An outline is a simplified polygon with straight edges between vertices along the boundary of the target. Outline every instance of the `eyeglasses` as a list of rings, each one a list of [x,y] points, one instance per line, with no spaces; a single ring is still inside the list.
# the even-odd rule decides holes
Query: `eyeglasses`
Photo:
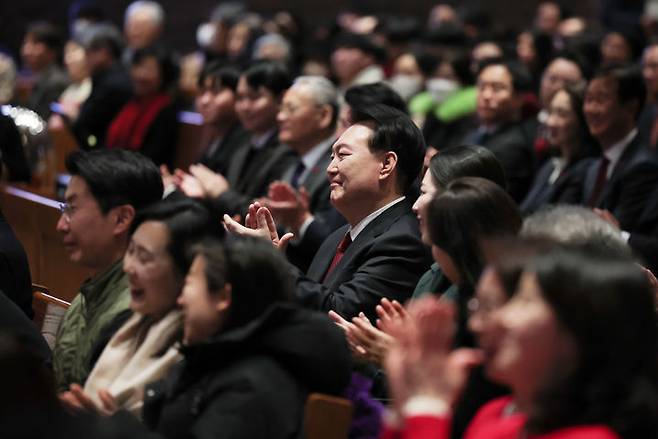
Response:
[[[74,209],[67,203],[60,203],[59,206],[60,211],[62,216],[68,224],[69,223],[70,223],[72,215],[74,211]]]

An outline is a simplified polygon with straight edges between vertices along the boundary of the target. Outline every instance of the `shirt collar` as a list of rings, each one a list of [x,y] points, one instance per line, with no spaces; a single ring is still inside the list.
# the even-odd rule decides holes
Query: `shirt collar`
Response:
[[[635,128],[630,132],[622,139],[610,147],[603,151],[603,155],[608,159],[609,163],[607,170],[607,177],[609,178],[612,174],[616,165],[619,161],[623,153],[631,142],[634,139],[638,132],[639,129]]]
[[[253,135],[251,138],[251,143],[252,147],[256,149],[260,149],[264,147],[270,138],[274,133],[276,129],[277,128],[274,128],[264,134],[258,135]]]
[[[365,228],[369,224],[373,221],[386,210],[398,203],[404,200],[407,197],[403,196],[396,199],[384,206],[368,215],[353,227],[351,227],[349,231],[352,241],[354,241],[357,237]]]

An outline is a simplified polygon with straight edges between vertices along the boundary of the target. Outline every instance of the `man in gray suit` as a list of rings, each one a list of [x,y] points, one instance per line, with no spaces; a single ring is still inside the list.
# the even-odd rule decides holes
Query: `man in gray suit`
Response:
[[[334,132],[337,118],[338,94],[334,85],[324,77],[316,76],[303,76],[298,78],[284,96],[277,118],[279,129],[279,141],[288,146],[297,153],[297,158],[284,173],[281,181],[275,181],[269,187],[268,196],[260,202],[269,208],[278,224],[294,234],[295,238],[286,251],[290,261],[304,271],[326,237],[345,222],[342,216],[331,206],[329,197],[330,187],[325,171],[331,160],[331,146],[334,140]]]

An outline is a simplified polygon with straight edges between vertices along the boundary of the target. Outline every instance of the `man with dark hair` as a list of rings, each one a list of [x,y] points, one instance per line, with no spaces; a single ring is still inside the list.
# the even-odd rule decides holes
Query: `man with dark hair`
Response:
[[[502,164],[508,179],[508,191],[517,202],[522,200],[532,180],[534,173],[534,154],[533,147],[534,133],[520,122],[524,93],[528,91],[530,86],[530,77],[519,63],[509,61],[493,60],[484,64],[479,73],[477,81],[477,113],[479,124],[476,130],[466,136],[463,143],[485,146],[493,152]]]
[[[92,367],[92,353],[99,343],[103,343],[103,330],[118,315],[127,309],[129,301],[128,281],[122,269],[122,259],[128,245],[130,227],[137,211],[161,199],[163,190],[161,177],[156,166],[147,158],[137,153],[119,149],[88,152],[79,151],[71,154],[66,161],[67,170],[72,176],[65,195],[65,203],[61,205],[62,213],[57,225],[57,230],[62,236],[64,246],[72,261],[92,271],[92,278],[84,282],[66,314],[58,332],[54,353],[54,367],[57,386],[60,391],[67,390],[71,383],[84,383]]]
[[[422,134],[408,116],[386,105],[374,105],[353,113],[354,122],[332,146],[332,160],[327,169],[331,189],[330,198],[333,205],[345,218],[348,224],[329,235],[316,254],[306,275],[296,272],[297,295],[300,302],[309,308],[327,311],[334,310],[349,320],[361,312],[374,319],[376,306],[384,296],[402,302],[410,297],[418,280],[430,262],[429,255],[421,240],[417,221],[404,195],[421,171],[425,147]],[[261,225],[268,219],[269,212],[266,208],[255,205],[249,213],[257,216]],[[237,233],[254,234],[226,216],[228,228]],[[262,226],[258,232],[262,234],[266,226]]]
[[[204,118],[203,124],[213,130],[213,138],[204,151],[201,158],[200,163],[206,166],[213,171],[223,175],[227,174],[230,160],[239,147],[248,141],[248,133],[242,128],[235,110],[237,87],[240,74],[238,70],[230,67],[221,67],[221,64],[213,63],[204,70],[199,80],[200,92],[196,99],[196,108]]]
[[[611,66],[603,68],[596,73],[588,85],[584,102],[584,111],[587,123],[591,133],[601,146],[603,156],[592,163],[586,173],[583,190],[583,203],[588,206],[607,210],[617,219],[622,230],[629,232],[635,231],[638,221],[652,191],[658,183],[658,160],[653,152],[648,150],[636,126],[637,120],[646,98],[646,89],[639,69],[633,66]]]
[[[81,148],[89,149],[104,145],[106,132],[111,122],[121,109],[132,96],[132,85],[129,77],[119,61],[122,45],[121,36],[118,30],[109,24],[98,24],[90,27],[85,33],[86,37],[84,42],[87,60],[92,78],[92,88],[90,96],[81,106],[79,115],[71,128]]]
[[[197,198],[213,199],[218,211],[245,216],[249,205],[254,199],[266,195],[270,183],[280,178],[294,159],[294,152],[278,141],[277,114],[284,94],[292,82],[290,74],[286,68],[276,62],[260,62],[246,70],[240,77],[237,85],[236,110],[240,122],[250,136],[233,153],[225,175],[214,172],[204,165],[194,165],[190,167],[190,175],[178,171],[177,184],[187,196]]]
[[[350,86],[381,82],[385,77],[381,64],[385,59],[385,50],[377,44],[370,36],[355,34],[345,34],[338,37],[331,56],[331,63],[332,69],[338,80],[340,89],[343,93]]]
[[[356,85],[347,89],[344,96],[344,102],[340,109],[337,123],[335,136],[338,137],[352,124],[352,108],[366,108],[371,105],[382,104],[392,107],[408,115],[407,105],[400,95],[387,85],[382,82],[371,83],[371,84]]]
[[[50,114],[50,103],[56,101],[69,83],[68,76],[58,65],[63,42],[59,31],[52,24],[45,22],[37,22],[28,26],[21,49],[21,56],[24,64],[30,71],[33,76],[34,85],[30,92],[25,105],[39,114],[42,118],[47,119]]]

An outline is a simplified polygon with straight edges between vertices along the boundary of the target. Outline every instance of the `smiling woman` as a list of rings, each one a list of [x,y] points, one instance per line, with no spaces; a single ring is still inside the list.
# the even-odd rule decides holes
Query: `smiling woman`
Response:
[[[207,236],[220,236],[222,231],[218,224],[202,206],[190,201],[176,202],[162,202],[142,212],[135,221],[131,240],[123,262],[123,268],[127,275],[131,293],[130,308],[134,313],[108,343],[82,389],[76,385],[60,396],[68,407],[76,409],[82,408],[108,414],[122,407],[141,417],[144,385],[165,375],[171,366],[181,359],[177,344],[182,334],[182,316],[175,303],[182,289],[184,276],[192,262],[187,253],[188,247]]]

